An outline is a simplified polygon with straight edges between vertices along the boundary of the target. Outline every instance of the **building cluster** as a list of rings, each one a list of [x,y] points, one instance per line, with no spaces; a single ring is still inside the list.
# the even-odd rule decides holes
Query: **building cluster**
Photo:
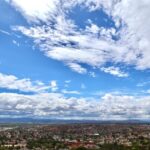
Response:
[[[11,150],[11,149],[15,150],[19,149],[24,150],[32,150],[30,149],[39,150],[70,150],[83,149],[96,150],[100,150],[105,147],[114,146],[121,146],[122,148],[129,149],[133,147],[139,147],[144,150],[150,148],[150,125],[146,124],[89,124],[78,124],[44,125],[35,125],[29,124],[31,125],[13,125],[12,127],[4,126],[0,127],[0,150]]]

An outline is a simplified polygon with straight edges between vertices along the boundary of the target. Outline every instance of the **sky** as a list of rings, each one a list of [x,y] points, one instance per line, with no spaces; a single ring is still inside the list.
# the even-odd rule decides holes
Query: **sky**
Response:
[[[5,118],[9,117],[16,118],[35,118],[58,119],[111,120],[126,120],[131,119],[150,120],[150,40],[150,0],[112,0],[108,1],[104,0],[14,0],[0,0],[0,118]]]

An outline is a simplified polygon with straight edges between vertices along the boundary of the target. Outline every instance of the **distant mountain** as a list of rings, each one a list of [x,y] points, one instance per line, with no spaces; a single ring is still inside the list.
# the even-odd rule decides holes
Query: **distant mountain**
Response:
[[[71,120],[55,119],[45,119],[29,118],[0,118],[0,123],[26,123],[41,124],[66,124],[79,123],[83,123],[87,124],[90,123],[105,124],[130,124],[128,123],[133,124],[133,123],[137,124],[146,123],[150,123],[150,120],[120,120],[122,121],[118,120],[110,120],[112,121],[108,120],[103,121],[101,120]]]

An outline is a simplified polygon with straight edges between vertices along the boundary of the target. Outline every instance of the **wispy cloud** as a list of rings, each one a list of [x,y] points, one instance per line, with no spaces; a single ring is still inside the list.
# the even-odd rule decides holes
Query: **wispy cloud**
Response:
[[[129,76],[128,73],[126,73],[120,70],[120,68],[112,66],[110,67],[102,67],[100,70],[106,73],[108,73],[115,76],[120,77],[128,77]]]
[[[141,82],[137,84],[137,87],[140,87],[149,86],[150,82],[150,81],[145,81],[147,82]]]
[[[77,95],[82,94],[78,91],[70,91],[63,89],[61,92],[64,94],[75,94]]]
[[[84,68],[80,65],[76,63],[68,63],[67,65],[74,71],[81,74],[86,74],[87,72],[86,68]]]
[[[96,77],[96,73],[91,71],[90,70],[89,75],[94,78]]]
[[[25,1],[12,0],[8,2],[21,12],[23,16],[25,16],[27,20],[31,21],[34,25],[28,28],[24,27],[15,27],[14,29],[21,32],[27,36],[32,37],[34,41],[48,57],[61,61],[64,63],[71,64],[75,62],[77,64],[83,63],[99,68],[104,64],[108,62],[117,63],[121,63],[125,65],[133,65],[137,69],[146,69],[150,68],[149,57],[149,46],[150,32],[149,27],[150,21],[146,19],[149,17],[150,6],[149,2],[144,0],[139,3],[135,0],[127,0],[125,3],[123,0],[119,1],[114,1],[108,2],[96,0],[92,1],[90,0],[86,1],[82,0],[74,1],[75,0],[68,1],[64,0],[63,2],[54,0],[50,1],[48,0],[42,1],[40,0],[36,1],[36,7],[29,2]],[[77,5],[85,6],[89,12],[91,12],[98,9],[102,9],[108,16],[112,16],[112,20],[116,26],[110,28],[106,28],[102,26],[99,26],[91,22],[87,25],[85,29],[81,29],[70,17],[68,20],[68,14],[71,9]],[[46,25],[41,25],[39,21],[44,21]],[[147,23],[143,24],[144,21],[147,20]],[[142,10],[139,15],[139,9]]]
[[[58,90],[57,81],[56,80],[52,80],[50,83],[50,87],[52,92],[54,92]]]
[[[0,28],[0,32],[7,35],[10,35],[10,33],[4,30],[1,30]]]
[[[65,83],[68,84],[72,81],[70,80],[66,80]]]
[[[11,41],[14,42],[12,43],[19,47],[21,45],[15,40]]]

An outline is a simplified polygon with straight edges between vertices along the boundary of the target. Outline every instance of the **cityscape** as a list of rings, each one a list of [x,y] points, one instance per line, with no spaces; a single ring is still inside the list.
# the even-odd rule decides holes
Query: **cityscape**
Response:
[[[110,124],[102,123],[95,123],[91,124],[85,123],[87,124],[76,123],[78,124],[15,124],[9,125],[5,124],[1,124],[0,129],[0,150],[150,150],[150,124],[121,123],[108,123]]]
[[[150,0],[0,0],[0,150],[150,150]]]

